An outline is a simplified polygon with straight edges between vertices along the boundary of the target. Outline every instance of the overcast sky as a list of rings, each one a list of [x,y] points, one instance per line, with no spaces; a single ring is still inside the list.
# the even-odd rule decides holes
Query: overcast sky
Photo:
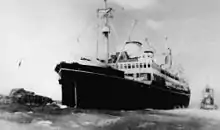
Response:
[[[37,93],[53,97],[55,99],[60,99],[61,95],[61,88],[57,82],[58,75],[53,71],[56,64],[63,60],[71,60],[80,55],[95,56],[96,32],[96,27],[97,23],[96,14],[96,9],[103,6],[103,0],[93,0],[91,1],[85,0],[8,0],[6,1],[0,1],[0,56],[1,62],[0,66],[1,92],[5,94],[9,93],[11,88],[20,87],[35,91]],[[111,24],[115,27],[111,35],[111,51],[117,50],[126,41],[133,20],[137,18],[138,22],[131,39],[143,41],[146,36],[159,52],[164,52],[164,36],[168,36],[168,45],[173,49],[175,64],[180,64],[185,68],[185,72],[190,82],[192,92],[192,101],[200,101],[201,91],[208,81],[212,87],[216,89],[216,96],[220,104],[220,96],[217,95],[220,93],[219,83],[220,63],[219,53],[220,55],[220,1],[218,0],[109,0],[110,5],[115,8],[114,19],[111,20]],[[22,59],[22,65],[18,68],[18,62]],[[76,41],[78,36],[80,42]]]

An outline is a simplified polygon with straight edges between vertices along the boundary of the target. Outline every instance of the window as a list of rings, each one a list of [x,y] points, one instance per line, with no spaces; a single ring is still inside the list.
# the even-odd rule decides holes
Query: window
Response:
[[[132,64],[132,68],[135,68],[135,64]]]
[[[120,64],[120,68],[122,69],[123,68],[123,64]]]
[[[146,68],[146,63],[144,63],[144,68]]]
[[[148,68],[150,68],[150,64],[148,64]]]
[[[139,68],[139,66],[137,62],[136,64],[136,68]]]
[[[124,63],[124,68],[127,69],[127,65],[125,64]]]
[[[132,68],[131,67],[130,63],[129,65],[128,63],[128,69]]]
[[[140,63],[140,68],[142,68],[142,63]]]

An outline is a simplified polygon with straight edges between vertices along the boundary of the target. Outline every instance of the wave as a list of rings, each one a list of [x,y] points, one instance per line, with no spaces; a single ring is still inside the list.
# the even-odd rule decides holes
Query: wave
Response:
[[[117,112],[121,114],[117,114],[113,113],[111,116],[111,112],[104,112],[106,113],[95,111],[97,112],[89,112],[91,111],[83,112],[73,112],[68,114],[62,115],[54,115],[38,113],[17,112],[13,113],[4,111],[0,112],[0,124],[2,130],[9,130],[13,129],[20,130],[36,130],[34,129],[51,130],[49,129],[58,130],[87,129],[132,129],[136,130],[143,129],[150,129],[155,130],[162,129],[167,130],[174,129],[172,130],[180,129],[184,130],[185,129],[197,130],[198,129],[210,129],[217,130],[220,126],[219,122],[220,118],[220,111],[216,110],[209,111],[205,110],[195,109],[176,109],[174,110],[149,110],[139,111],[121,112]]]

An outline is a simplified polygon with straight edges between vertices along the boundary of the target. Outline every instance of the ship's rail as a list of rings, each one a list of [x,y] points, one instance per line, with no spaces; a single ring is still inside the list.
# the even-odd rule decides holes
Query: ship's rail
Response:
[[[180,82],[184,82],[185,84],[185,80],[184,79],[177,76],[178,75],[173,74],[170,72],[166,70],[161,68],[162,67],[154,62],[152,64],[152,68],[153,68],[163,74],[167,76]]]
[[[119,63],[124,62],[122,63],[127,62],[137,62],[139,57],[129,57],[126,51],[122,51],[124,52],[118,52],[115,54],[111,55],[111,57],[108,61],[108,63],[113,64],[115,63],[118,57],[119,57],[118,62]]]

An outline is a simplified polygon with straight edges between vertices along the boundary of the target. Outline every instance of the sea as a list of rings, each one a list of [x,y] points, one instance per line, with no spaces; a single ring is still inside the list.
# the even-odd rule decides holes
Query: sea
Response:
[[[0,130],[220,130],[220,111],[216,110],[187,109],[161,110],[151,110],[129,111],[109,111],[89,110],[63,109],[52,109],[38,108],[35,112],[31,111],[15,110],[7,110],[5,106],[0,108],[5,108],[0,111]],[[10,106],[11,109],[15,106]]]

